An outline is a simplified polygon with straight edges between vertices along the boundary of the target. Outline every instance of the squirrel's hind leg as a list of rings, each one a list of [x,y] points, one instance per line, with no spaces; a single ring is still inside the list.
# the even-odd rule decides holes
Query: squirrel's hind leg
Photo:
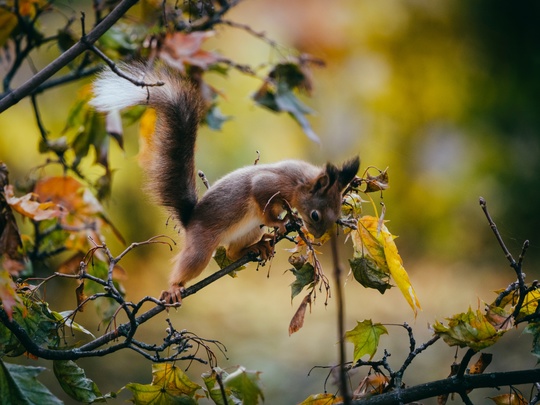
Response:
[[[175,304],[181,302],[181,293],[187,282],[197,277],[207,266],[212,257],[214,251],[217,246],[212,246],[196,243],[186,243],[185,247],[178,255],[169,279],[169,289],[162,292],[160,299],[168,304]]]

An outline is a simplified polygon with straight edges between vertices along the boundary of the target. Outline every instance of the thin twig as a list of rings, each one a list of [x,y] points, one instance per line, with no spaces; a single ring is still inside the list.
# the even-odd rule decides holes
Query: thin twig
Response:
[[[342,275],[343,271],[339,261],[336,235],[332,232],[331,241],[331,247],[334,272],[334,276],[337,300],[337,320],[339,356],[339,385],[344,404],[349,405],[351,401],[351,396],[347,382],[347,373],[345,369],[345,361],[346,357],[345,350],[345,319],[344,300],[342,284]]]

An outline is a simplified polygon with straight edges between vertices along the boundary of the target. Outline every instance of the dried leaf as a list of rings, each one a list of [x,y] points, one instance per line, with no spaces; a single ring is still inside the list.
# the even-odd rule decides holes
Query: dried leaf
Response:
[[[357,388],[353,393],[353,399],[364,399],[377,394],[381,394],[383,392],[389,381],[387,377],[379,373],[375,373],[365,377],[363,380],[362,380]]]
[[[491,362],[492,360],[493,355],[489,353],[481,353],[479,358],[476,362],[470,369],[469,374],[482,374]]]
[[[84,288],[85,284],[83,279],[79,285],[76,289],[75,292],[76,294],[77,306],[80,312],[84,312],[84,305],[86,298],[87,300],[87,296],[84,292]]]
[[[333,394],[327,393],[321,393],[319,394],[311,395],[299,404],[297,405],[328,405],[339,404],[343,403],[343,397],[338,397]]]
[[[380,174],[376,176],[372,176],[368,173],[365,180],[366,184],[366,188],[364,192],[367,193],[386,190],[389,186],[388,185],[389,180],[387,170],[386,168],[385,170],[380,172]]]
[[[15,197],[12,184],[4,187],[4,194],[6,201],[15,211],[24,216],[32,219],[36,221],[42,221],[48,219],[56,218],[62,216],[64,213],[63,209],[58,205],[51,202],[47,202],[41,203],[37,201],[37,195],[33,193],[29,193],[21,197]]]
[[[184,73],[187,66],[196,66],[206,71],[212,65],[217,63],[223,59],[220,56],[214,53],[201,49],[203,42],[215,34],[211,31],[197,31],[189,33],[179,32],[168,33],[165,37],[163,44],[159,52],[159,58],[172,67]]]
[[[520,394],[516,392],[515,393],[505,394],[498,395],[493,397],[487,397],[490,399],[497,405],[527,405],[528,401]]]
[[[308,304],[311,308],[311,294],[308,294],[302,301],[296,312],[290,322],[289,329],[289,336],[301,329],[303,327],[306,311]]]

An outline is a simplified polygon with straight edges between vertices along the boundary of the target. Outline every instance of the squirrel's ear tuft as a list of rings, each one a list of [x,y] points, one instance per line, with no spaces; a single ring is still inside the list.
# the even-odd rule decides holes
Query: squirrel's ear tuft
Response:
[[[339,174],[339,169],[334,165],[330,163],[327,163],[324,168],[324,170],[315,181],[313,186],[311,192],[314,193],[321,191],[325,192],[331,187],[332,187],[338,178]]]
[[[342,167],[339,171],[338,178],[338,185],[341,190],[345,189],[348,184],[353,180],[357,173],[359,169],[360,164],[360,160],[358,156],[357,156],[345,162]]]

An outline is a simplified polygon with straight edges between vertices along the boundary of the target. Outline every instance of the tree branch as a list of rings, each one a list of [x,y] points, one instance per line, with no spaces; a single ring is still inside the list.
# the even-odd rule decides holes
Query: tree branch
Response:
[[[4,309],[0,307],[0,322],[4,324],[22,344],[28,352],[38,357],[48,360],[75,360],[86,357],[95,357],[102,356],[127,348],[134,348],[130,340],[134,335],[138,327],[152,318],[169,308],[156,300],[147,296],[138,303],[132,313],[134,318],[125,323],[120,325],[113,330],[79,347],[66,350],[53,349],[49,349],[39,346],[27,332],[15,320],[10,320]],[[252,252],[237,261],[182,291],[182,298],[192,295],[213,282],[237,269],[247,263],[257,259]],[[135,318],[136,313],[147,300],[153,302],[157,305]],[[126,340],[103,349],[99,348],[119,339],[121,337],[127,338]],[[168,358],[164,358],[159,361],[166,361],[171,360]]]
[[[374,396],[368,399],[356,400],[351,403],[354,405],[394,405],[400,403],[407,403],[421,400],[455,392],[463,392],[474,389],[483,388],[491,388],[514,385],[534,383],[540,382],[540,369],[525,370],[506,372],[500,372],[485,374],[466,374],[460,378],[452,377],[445,379],[417,385],[406,389],[398,389],[391,392]]]
[[[89,44],[93,44],[96,41],[130,9],[134,5],[139,1],[137,0],[122,0],[110,13],[85,36],[43,69],[19,87],[0,95],[0,113],[1,113],[17,103],[22,99],[27,96],[34,93],[35,89],[77,57],[88,49]]]

